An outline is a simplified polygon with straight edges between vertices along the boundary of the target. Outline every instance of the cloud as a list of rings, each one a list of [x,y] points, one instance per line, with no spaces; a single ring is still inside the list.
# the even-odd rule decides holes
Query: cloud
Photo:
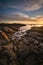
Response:
[[[26,14],[21,12],[11,12],[6,14],[5,14],[0,17],[0,21],[2,19],[14,20],[23,20],[21,19],[26,20],[30,17]]]
[[[18,4],[12,4],[14,5],[10,4],[9,7],[19,9],[25,11],[31,11],[39,9],[43,7],[43,0],[23,0],[22,2],[18,2]]]
[[[21,12],[9,12],[11,13],[7,13],[7,16],[5,13],[4,17],[13,18],[28,18],[30,17],[26,14]]]
[[[43,21],[43,16],[41,14],[40,16],[36,16],[36,19],[40,20],[38,21]]]
[[[13,16],[14,17],[21,18],[25,17],[23,18],[28,18],[30,17],[26,14],[21,12],[14,12],[10,13],[11,18]]]
[[[35,17],[30,17],[29,15],[22,12],[20,12],[14,11],[16,12],[12,11],[10,12],[8,12],[8,13],[1,16],[0,19],[0,20],[4,20],[5,18],[5,20],[16,21],[27,21],[31,22],[32,21],[36,22],[39,21],[43,21],[43,16],[42,15],[38,15]]]

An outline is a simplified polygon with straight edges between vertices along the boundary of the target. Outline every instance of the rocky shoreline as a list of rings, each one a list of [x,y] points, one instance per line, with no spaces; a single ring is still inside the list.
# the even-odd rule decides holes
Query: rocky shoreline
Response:
[[[33,27],[29,30],[27,30],[25,35],[21,36],[22,37],[18,39],[16,36],[11,37],[13,36],[12,35],[16,32],[19,31],[20,26],[18,25],[0,25],[0,65],[43,65],[43,27]],[[22,26],[22,25],[21,24],[21,26]],[[22,32],[22,34],[23,34],[23,33]]]

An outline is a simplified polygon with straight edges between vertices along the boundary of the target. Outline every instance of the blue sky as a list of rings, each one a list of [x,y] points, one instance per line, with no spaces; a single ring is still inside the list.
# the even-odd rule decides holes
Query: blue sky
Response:
[[[25,18],[29,18],[27,19],[34,17],[40,16],[43,17],[43,0],[0,0],[0,20],[10,20],[8,19],[12,20],[10,19],[15,20],[20,20],[24,19],[25,21]]]

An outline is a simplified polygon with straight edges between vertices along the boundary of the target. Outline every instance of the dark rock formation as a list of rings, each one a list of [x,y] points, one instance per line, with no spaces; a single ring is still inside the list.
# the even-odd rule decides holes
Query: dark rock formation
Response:
[[[43,65],[43,27],[40,27],[38,28],[37,27],[36,28],[34,27],[31,30],[26,31],[27,33],[26,35],[22,36],[19,40],[18,38],[14,37],[14,39],[11,38],[13,33],[14,34],[17,31],[18,31],[16,27],[16,30],[14,29],[15,26],[12,26],[12,25],[10,26],[10,25],[7,25],[7,28],[6,25],[5,26],[2,25],[2,26],[0,25],[1,27],[0,27],[0,65]],[[17,25],[17,27],[20,27]],[[3,26],[3,27],[2,27]],[[13,28],[12,28],[13,27]]]

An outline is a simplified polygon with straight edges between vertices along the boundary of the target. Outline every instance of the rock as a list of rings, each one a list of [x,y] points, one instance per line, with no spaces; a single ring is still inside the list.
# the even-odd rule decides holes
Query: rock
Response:
[[[34,42],[35,45],[38,45],[39,43],[36,39]]]
[[[28,28],[27,29],[28,31],[27,32],[26,31],[25,32],[24,31],[20,31],[18,28],[20,27],[20,25],[18,26],[18,25],[12,25],[12,24],[11,25],[7,25],[7,24],[6,25],[0,25],[0,27],[1,29],[0,29],[0,32],[1,34],[0,34],[0,65],[43,65],[43,37],[42,34],[43,34],[43,28],[32,28],[32,29],[28,30]],[[10,31],[10,33],[6,33]],[[5,31],[7,29],[7,31]],[[2,33],[4,34],[2,35]],[[19,35],[17,36],[17,34]],[[9,39],[10,41],[8,41]],[[23,29],[23,30],[25,30]],[[1,31],[3,31],[1,32]],[[12,32],[14,32],[12,33]],[[5,29],[4,28],[5,28]],[[4,30],[3,30],[4,29]],[[18,30],[17,29],[18,29]],[[4,32],[4,33],[3,33]],[[18,32],[18,33],[17,33]],[[25,32],[26,32],[26,33]],[[25,33],[25,34],[24,33]],[[7,41],[6,41],[7,40]]]

